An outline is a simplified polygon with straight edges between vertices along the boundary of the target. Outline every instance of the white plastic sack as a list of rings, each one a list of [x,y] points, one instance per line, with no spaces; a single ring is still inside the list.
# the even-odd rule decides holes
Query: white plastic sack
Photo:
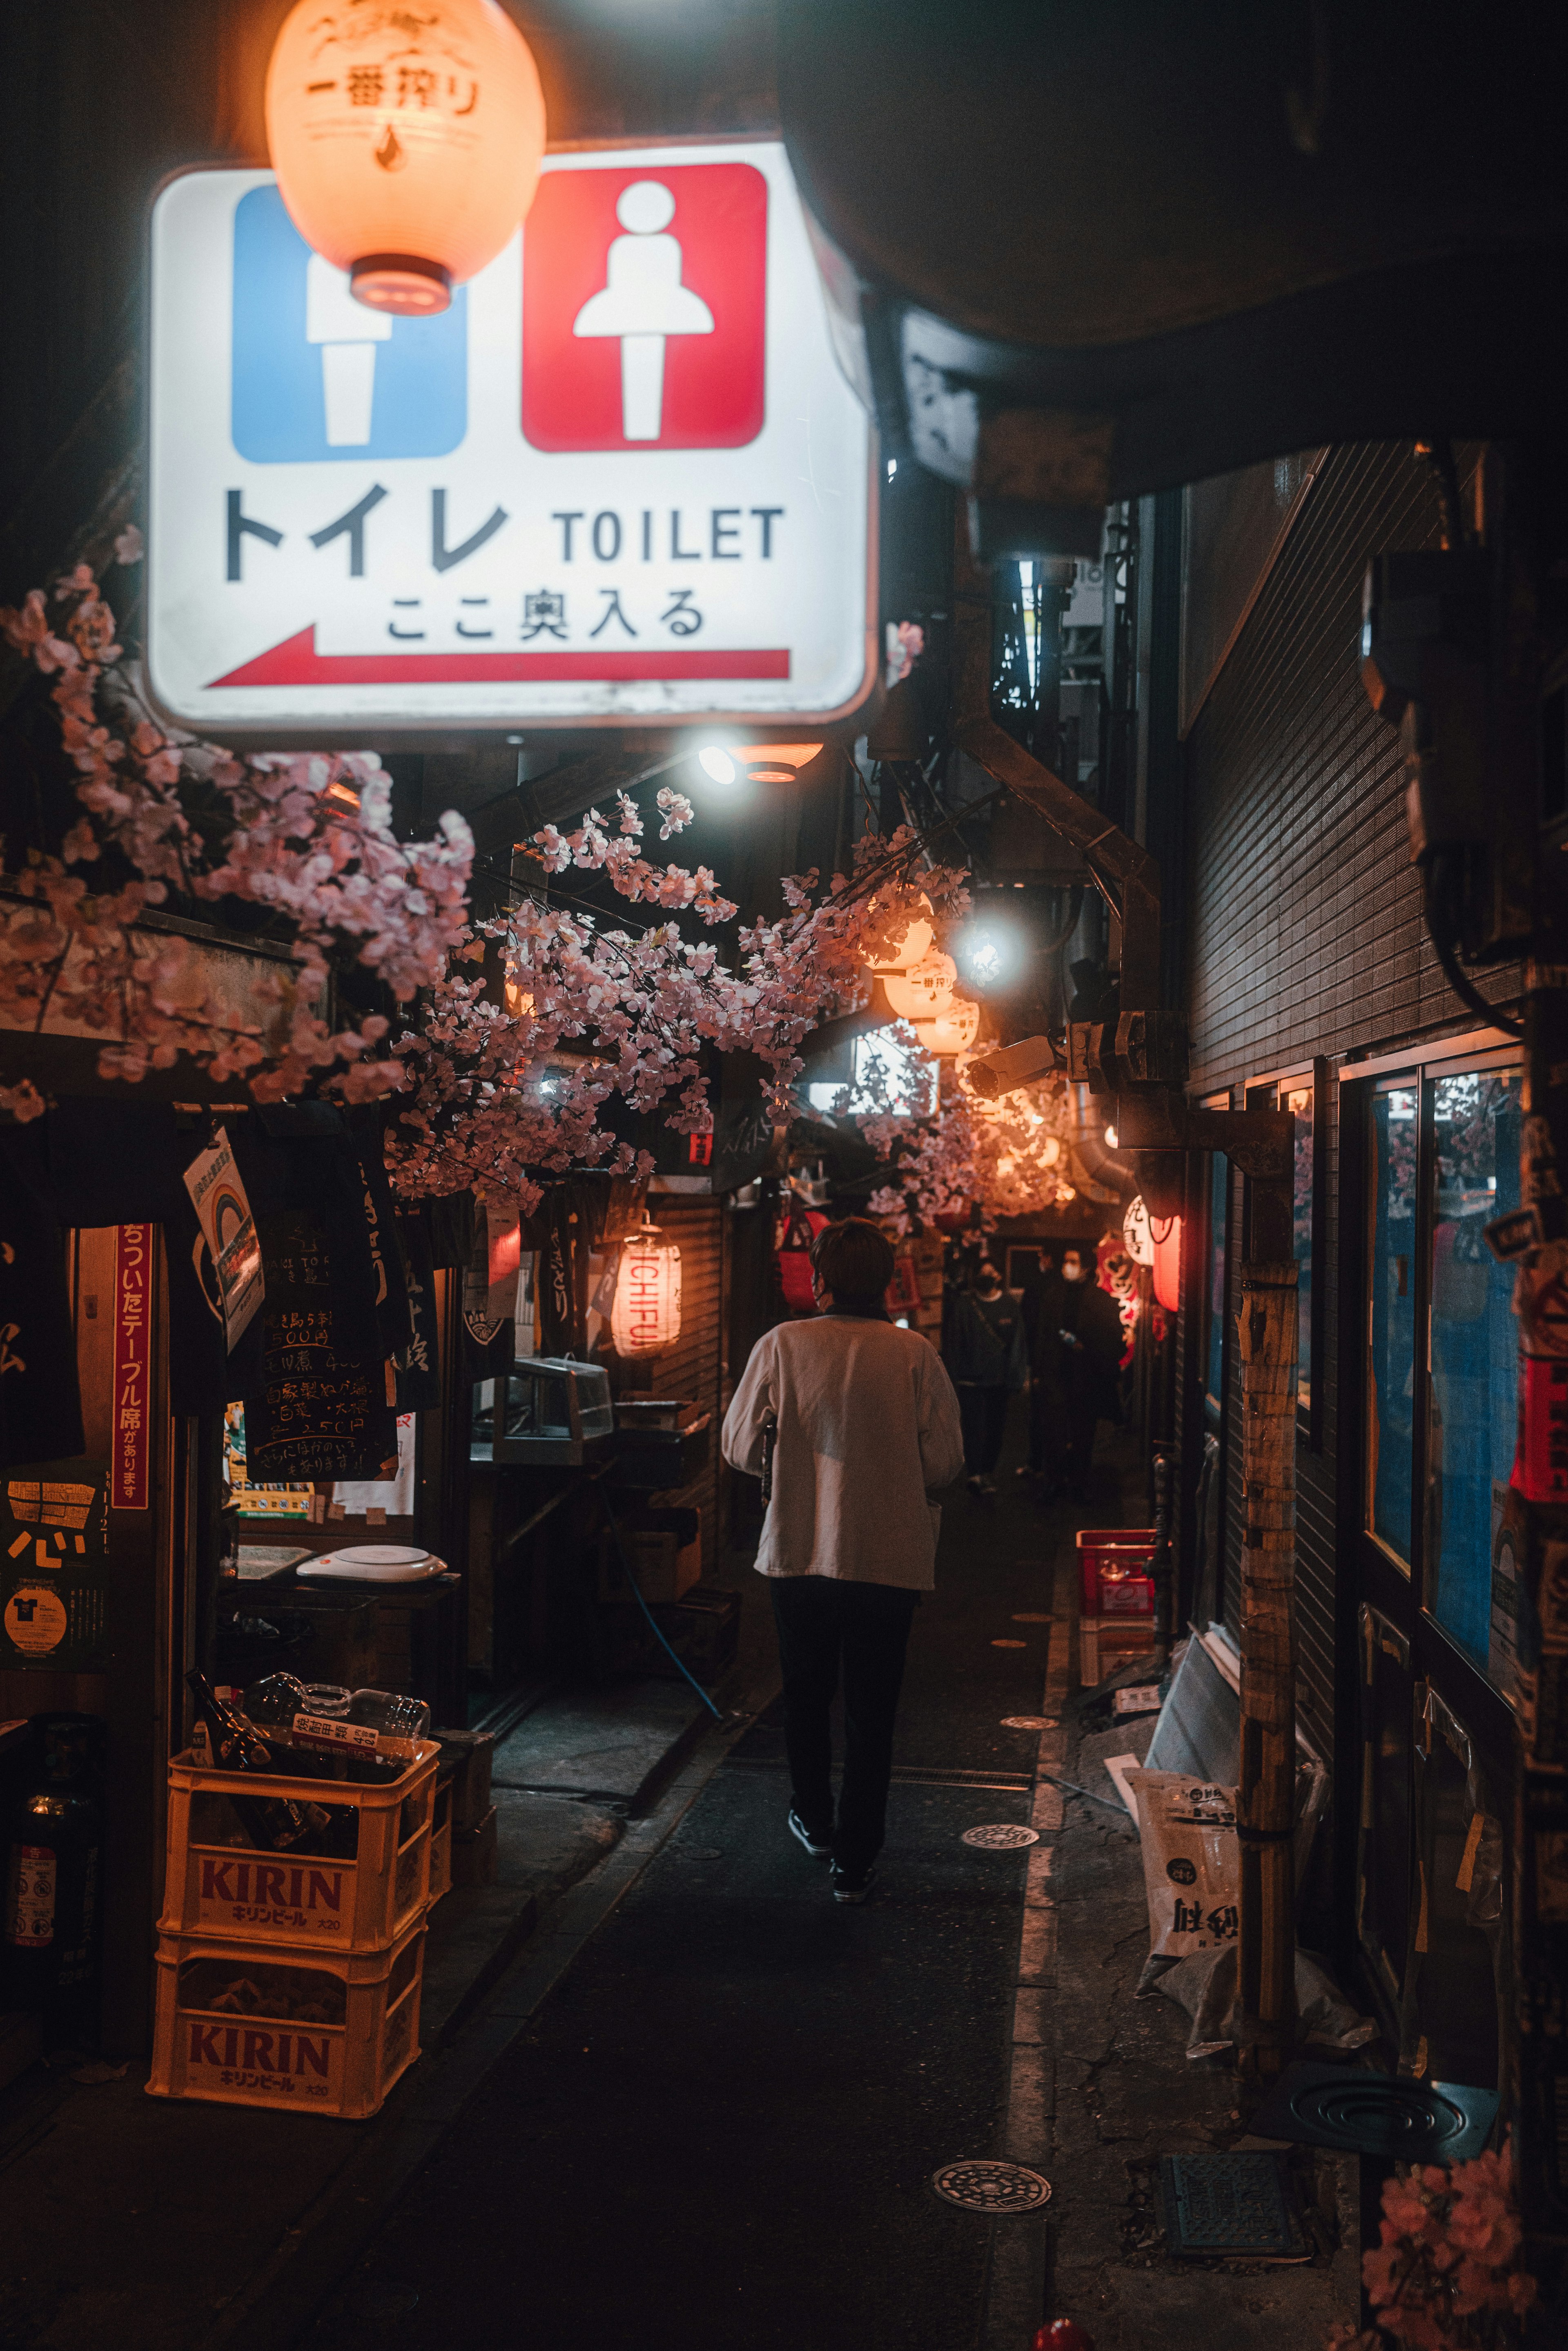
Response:
[[[1136,1801],[1150,1924],[1151,1955],[1175,1960],[1234,1944],[1238,1936],[1239,1870],[1235,1789],[1176,1772],[1133,1770],[1124,1774]]]

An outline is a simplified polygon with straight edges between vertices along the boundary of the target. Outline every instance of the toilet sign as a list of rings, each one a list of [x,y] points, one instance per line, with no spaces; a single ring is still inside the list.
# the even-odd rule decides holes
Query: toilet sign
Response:
[[[870,420],[837,364],[800,205],[781,145],[740,141],[552,155],[522,233],[437,319],[394,319],[355,303],[342,274],[304,246],[267,172],[195,171],[168,183],[153,206],[147,674],[157,705],[178,724],[242,743],[414,741],[456,728],[787,718],[819,722],[854,708],[874,679],[873,442]]]

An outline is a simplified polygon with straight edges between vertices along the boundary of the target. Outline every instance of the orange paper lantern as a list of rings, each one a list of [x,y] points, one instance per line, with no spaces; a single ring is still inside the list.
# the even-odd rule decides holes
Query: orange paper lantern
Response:
[[[915,914],[905,920],[902,927],[866,958],[879,973],[890,970],[907,971],[925,958],[932,950],[935,939],[931,902],[923,893],[918,899]],[[878,900],[872,898],[867,912],[875,912]]]
[[[951,957],[934,948],[908,970],[887,970],[880,975],[889,1007],[897,1018],[915,1020],[928,1019],[946,1011],[953,1006],[957,967]]]
[[[267,75],[266,118],[271,160],[288,215],[314,251],[349,275],[353,296],[371,308],[412,316],[446,309],[453,285],[469,278],[504,249],[528,211],[538,183],[546,140],[544,102],[531,51],[495,0],[422,0],[418,9],[398,9],[381,0],[341,0],[331,9],[300,0],[279,31]]]
[[[956,997],[947,1009],[932,1018],[917,1019],[911,1024],[925,1050],[939,1058],[951,1058],[965,1054],[973,1045],[978,1033],[980,1011],[977,1002]]]

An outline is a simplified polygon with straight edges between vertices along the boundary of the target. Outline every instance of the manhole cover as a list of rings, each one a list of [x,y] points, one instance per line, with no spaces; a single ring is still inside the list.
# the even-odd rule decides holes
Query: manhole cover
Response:
[[[1051,2183],[1038,2173],[1019,2165],[1000,2161],[974,2160],[944,2166],[932,2176],[931,2185],[939,2196],[965,2210],[996,2217],[1003,2217],[1030,2212],[1044,2205],[1051,2196]]]
[[[1040,1732],[1058,1727],[1056,1719],[1040,1716],[1021,1715],[1001,1719],[1000,1727],[1017,1730]]]
[[[1011,1618],[1012,1622],[1019,1624],[1048,1624],[1053,1621],[1051,1613],[1014,1613]]]
[[[1301,2062],[1286,2070],[1251,2125],[1258,2135],[1411,2161],[1452,2163],[1480,2152],[1496,2113],[1497,2094],[1476,2086],[1377,2075]]]
[[[1168,2250],[1177,2258],[1208,2258],[1251,2254],[1267,2258],[1288,2258],[1296,2252],[1299,2231],[1294,2228],[1274,2153],[1234,2152],[1161,2158],[1161,2165]]]
[[[998,1638],[992,1641],[991,1646],[1008,1649],[1021,1649],[1027,1646],[1027,1643],[1022,1639],[1013,1638]]]
[[[1032,1828],[1020,1823],[984,1823],[962,1832],[962,1841],[971,1846],[991,1851],[1009,1851],[1021,1849],[1039,1842],[1038,1833]]]

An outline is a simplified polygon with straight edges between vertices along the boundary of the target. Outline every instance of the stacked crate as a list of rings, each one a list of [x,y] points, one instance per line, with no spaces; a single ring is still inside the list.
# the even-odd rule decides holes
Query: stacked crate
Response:
[[[371,2116],[416,2056],[439,1746],[422,1740],[398,1780],[380,1786],[281,1774],[243,1780],[179,1755],[170,1765],[167,1873],[157,1960],[157,2013],[150,2094],[359,2117]],[[328,1809],[333,1820],[310,1850],[262,1851],[248,1843],[229,1799],[235,1792]]]
[[[1080,1678],[1082,1686],[1091,1689],[1131,1656],[1153,1648],[1155,1637],[1155,1588],[1151,1574],[1156,1539],[1153,1529],[1085,1529],[1077,1535],[1080,1566]]]

